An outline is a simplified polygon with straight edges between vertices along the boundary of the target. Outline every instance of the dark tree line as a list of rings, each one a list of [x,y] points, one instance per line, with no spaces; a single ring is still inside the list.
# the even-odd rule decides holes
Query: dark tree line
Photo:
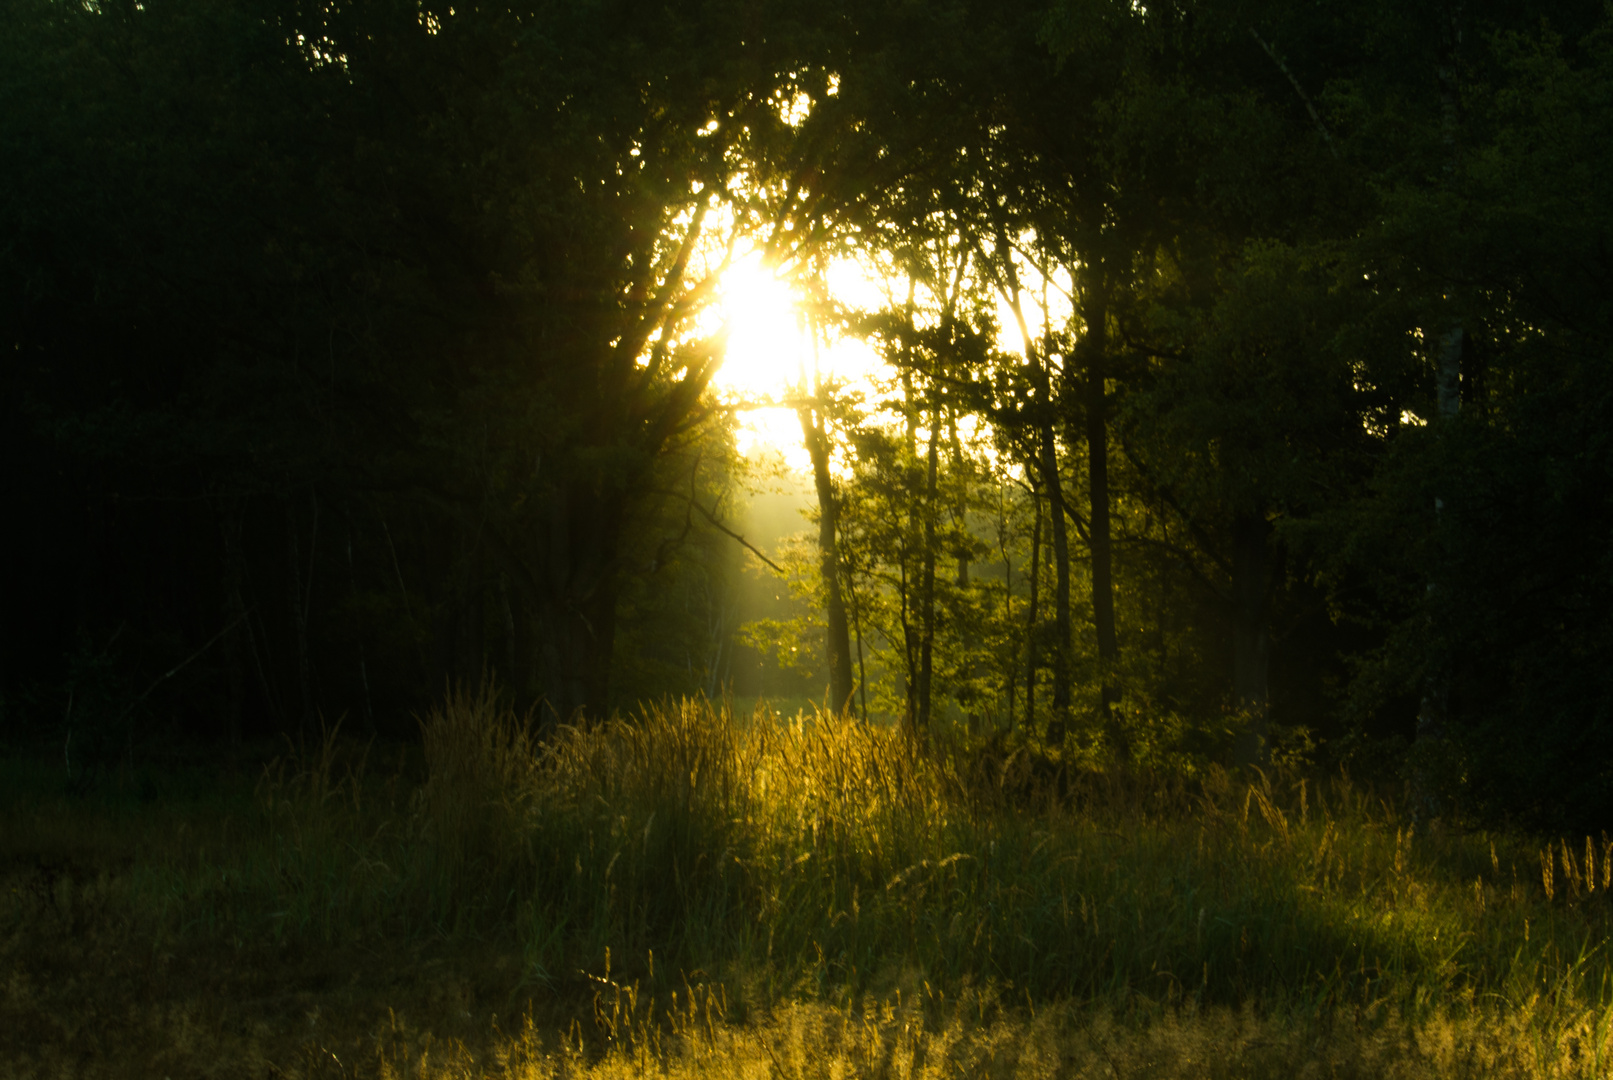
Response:
[[[927,729],[948,709],[1112,759],[1153,760],[1239,714],[1226,755],[1253,763],[1298,728],[1358,747],[1410,745],[1409,771],[1474,813],[1541,824],[1595,825],[1613,792],[1610,535],[1609,137],[1613,26],[1601,4],[1109,2],[796,5],[753,2],[475,5],[8,1],[0,59],[0,395],[7,518],[0,668],[8,729],[77,731],[110,747],[162,721],[209,740],[300,730],[339,713],[385,728],[445,684],[489,673],[552,721],[662,693],[720,692],[735,644],[730,594],[740,563],[732,415],[708,389],[724,343],[703,317],[727,258],[755,243],[809,288],[834,256],[878,262],[894,286],[883,311],[818,305],[813,318],[872,341],[891,365],[889,394],[858,402],[823,384],[798,398],[820,511],[808,584],[826,604],[819,656],[830,699]]]

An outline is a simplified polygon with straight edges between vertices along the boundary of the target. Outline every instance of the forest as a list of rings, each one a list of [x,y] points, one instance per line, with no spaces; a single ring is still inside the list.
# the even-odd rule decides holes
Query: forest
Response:
[[[1169,0],[3,0],[0,68],[0,725],[3,1026],[0,1055],[27,1075],[162,1075],[436,1075],[737,1075],[1291,1075],[1315,1053],[1338,1075],[1601,1075],[1613,1047],[1613,958],[1606,954],[1613,787],[1613,9],[1601,1]],[[84,1043],[121,995],[177,1003]],[[274,993],[205,972],[286,971]],[[130,934],[175,964],[117,959]],[[94,1010],[50,972],[104,986]]]

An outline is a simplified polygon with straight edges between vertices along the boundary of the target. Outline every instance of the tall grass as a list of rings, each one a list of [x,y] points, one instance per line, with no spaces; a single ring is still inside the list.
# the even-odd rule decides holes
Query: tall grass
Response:
[[[1522,837],[1416,831],[1391,803],[1344,780],[1123,777],[1053,775],[1026,751],[993,755],[945,744],[921,754],[896,731],[822,719],[739,718],[702,702],[680,702],[595,728],[567,728],[541,744],[488,694],[458,694],[423,720],[426,778],[402,814],[366,813],[357,780],[330,781],[330,760],[315,762],[274,794],[277,903],[303,931],[329,935],[382,924],[509,936],[520,944],[534,980],[561,980],[604,971],[608,950],[616,977],[650,978],[650,970],[748,973],[773,994],[875,988],[911,971],[942,987],[986,986],[1035,999],[1337,1005],[1522,1002],[1542,996],[1597,1003],[1613,1002],[1613,968],[1605,948],[1610,847],[1604,840],[1547,850]]]
[[[779,1024],[842,1025],[822,1053],[953,1062],[996,1075],[1039,1075],[988,1050],[1006,1023],[1064,1014],[1069,1031],[1046,1043],[1054,1057],[1109,1039],[1109,1053],[1147,1056],[1150,1035],[1095,1035],[1095,1015],[1173,1023],[1177,1049],[1259,1028],[1278,1064],[1304,1049],[1294,1038],[1337,1039],[1336,1024],[1376,1033],[1332,1054],[1367,1076],[1389,1044],[1420,1047],[1441,1030],[1500,1071],[1604,1060],[1613,998],[1613,966],[1606,949],[1613,850],[1605,838],[1545,847],[1524,836],[1414,830],[1392,801],[1340,778],[1076,775],[1022,748],[938,743],[921,752],[896,731],[822,718],[741,717],[703,702],[673,703],[615,723],[562,730],[542,740],[487,692],[455,694],[422,720],[423,775],[371,768],[361,751],[332,737],[271,767],[228,841],[150,846],[124,874],[98,877],[96,904],[156,933],[251,942],[480,942],[519,957],[525,990],[586,1003],[619,1065],[698,997],[755,1039],[785,1037]],[[699,1041],[685,1024],[683,1051],[717,1053],[719,1023]],[[892,1020],[905,1006],[923,1017],[917,1028]]]
[[[407,1030],[394,1026],[375,1041],[381,1075],[437,1078],[487,1077],[493,1080],[621,1080],[630,1077],[724,1077],[922,1080],[961,1077],[1003,1080],[1113,1080],[1290,1080],[1307,1077],[1359,1080],[1529,1080],[1536,1078],[1605,1077],[1613,1061],[1613,1028],[1606,1013],[1543,1017],[1535,1006],[1503,1015],[1434,1010],[1415,1020],[1396,1011],[1333,1023],[1302,1015],[1221,1009],[1165,1011],[1142,1022],[1108,1008],[1057,1004],[1044,1009],[1005,1009],[989,995],[971,994],[945,1007],[891,1000],[864,1007],[833,1007],[811,1002],[790,1002],[750,1025],[711,1022],[699,995],[655,1024],[643,1024],[629,1033],[606,1033],[601,1045],[589,1045],[579,1026],[558,1040],[528,1024],[504,1038],[480,1061],[460,1043],[419,1051]]]

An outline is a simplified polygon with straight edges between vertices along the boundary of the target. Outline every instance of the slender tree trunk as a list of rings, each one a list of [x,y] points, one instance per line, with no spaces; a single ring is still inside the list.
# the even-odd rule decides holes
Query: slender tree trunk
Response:
[[[958,596],[965,604],[969,593],[971,569],[968,523],[971,473],[966,463],[958,430],[956,410],[950,408],[946,411],[953,498],[951,516],[955,540],[956,575],[954,579]],[[978,733],[981,721],[981,704],[976,695],[976,686],[989,669],[980,659],[981,641],[978,624],[973,618],[965,617],[958,620],[958,641],[961,654],[964,683],[958,694],[959,703],[966,711],[966,725],[970,736]]]
[[[904,307],[904,323],[909,332],[903,339],[903,360],[899,374],[905,408],[903,414],[905,444],[910,460],[917,457],[916,431],[918,412],[915,406],[915,390],[913,376],[915,365],[913,340],[916,287],[916,280],[909,274],[906,300]]]
[[[814,414],[812,406],[803,404],[797,411],[812,465],[819,506],[820,573],[825,591],[826,626],[826,659],[829,670],[829,706],[837,714],[850,704],[854,688],[851,664],[848,621],[840,581],[837,535],[837,512],[829,466],[829,448],[826,427]]]
[[[909,579],[909,566],[910,552],[904,551],[899,560],[899,579],[897,584],[899,601],[904,663],[904,681],[903,685],[905,710],[902,720],[905,729],[911,732],[915,726],[917,712],[918,662],[918,632],[914,626],[913,615],[914,600],[912,583]]]
[[[1238,514],[1233,525],[1234,690],[1240,709],[1249,717],[1249,723],[1234,745],[1234,759],[1240,765],[1262,764],[1269,759],[1269,691],[1270,535],[1271,527],[1263,511]]]
[[[932,412],[930,436],[928,440],[926,485],[924,504],[924,538],[920,590],[920,652],[916,731],[921,738],[927,738],[930,726],[932,703],[934,631],[935,627],[936,501],[937,496],[940,416],[938,408]]]
[[[1049,420],[1042,428],[1042,480],[1047,491],[1055,576],[1054,616],[1055,634],[1053,661],[1052,714],[1045,734],[1050,744],[1061,745],[1066,735],[1071,701],[1070,666],[1071,641],[1070,598],[1070,563],[1065,504],[1059,472],[1052,424]]]
[[[1028,611],[1026,623],[1026,665],[1025,730],[1029,733],[1035,731],[1036,674],[1039,662],[1038,645],[1039,592],[1042,538],[1042,514],[1040,497],[1033,491],[1032,499],[1035,512],[1031,550]]]
[[[1000,551],[1004,568],[1004,594],[1003,627],[1012,628],[1013,567],[1009,544],[1005,489],[999,477],[998,489],[999,507],[998,534]],[[1011,656],[1003,672],[1007,727],[1011,731],[1015,722],[1017,689],[1017,670]]]
[[[1055,636],[1053,662],[1053,704],[1046,735],[1048,743],[1061,746],[1067,732],[1071,698],[1071,676],[1070,564],[1064,494],[1062,488],[1054,430],[1054,408],[1051,391],[1052,363],[1045,333],[1041,349],[1036,346],[1021,304],[1021,292],[1004,219],[999,215],[994,222],[1004,294],[1013,312],[1025,346],[1025,355],[1032,378],[1037,419],[1034,425],[1039,441],[1034,468],[1039,473],[1048,498],[1055,569]]]
[[[1113,593],[1105,381],[1107,365],[1108,284],[1100,267],[1089,267],[1083,270],[1082,311],[1085,333],[1081,343],[1084,371],[1083,399],[1088,456],[1091,587],[1100,674],[1100,703],[1107,736],[1121,758],[1129,757],[1129,747],[1114,711],[1118,696],[1116,678],[1119,655]]]
[[[730,610],[720,585],[715,591],[709,584],[702,590],[706,600],[706,623],[708,632],[704,662],[705,680],[705,695],[708,701],[718,701],[723,686],[722,675],[729,637],[729,624]]]
[[[948,426],[951,473],[956,497],[952,507],[953,523],[959,540],[956,551],[956,584],[960,590],[967,589],[970,581],[970,554],[967,544],[967,518],[969,507],[968,477],[958,429],[956,410],[948,409]],[[965,644],[972,646],[972,641]]]
[[[861,700],[861,718],[865,725],[868,721],[867,682],[864,660],[864,644],[860,618],[860,605],[858,600],[854,581],[847,580],[847,591],[851,599],[851,613],[856,645],[857,671],[857,685]]]

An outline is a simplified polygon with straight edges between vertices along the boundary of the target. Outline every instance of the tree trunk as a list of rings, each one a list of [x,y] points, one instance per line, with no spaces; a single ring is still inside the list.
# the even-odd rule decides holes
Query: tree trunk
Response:
[[[904,663],[903,686],[905,708],[902,721],[905,730],[911,731],[916,723],[917,710],[918,666],[918,642],[919,634],[914,625],[914,588],[909,576],[909,558],[905,552],[898,561],[899,573],[897,588]]]
[[[1085,333],[1081,343],[1083,358],[1085,431],[1088,453],[1091,579],[1092,598],[1100,678],[1100,702],[1107,738],[1122,758],[1129,758],[1129,748],[1114,708],[1118,698],[1116,679],[1119,655],[1113,594],[1105,382],[1107,363],[1107,283],[1100,268],[1092,267],[1083,270],[1082,311]]]
[[[971,476],[962,449],[955,410],[949,408],[947,424],[953,496],[951,519],[955,541],[956,576],[954,580],[961,603],[967,604],[971,574],[971,555],[968,523]],[[957,693],[958,704],[964,709],[968,734],[972,736],[979,732],[982,719],[981,703],[976,697],[978,682],[990,669],[980,661],[981,643],[978,624],[973,618],[963,617],[958,624],[958,646],[963,660],[961,685]]]
[[[1070,614],[1070,563],[1065,500],[1059,468],[1053,420],[1054,410],[1051,393],[1051,360],[1049,356],[1036,357],[1033,350],[1033,367],[1036,377],[1035,389],[1040,420],[1037,426],[1039,443],[1037,469],[1047,496],[1054,565],[1054,614],[1055,636],[1053,655],[1052,713],[1046,731],[1047,742],[1061,746],[1067,731],[1071,698],[1070,663],[1072,636]]]
[[[932,708],[933,652],[935,621],[936,512],[940,420],[938,409],[932,412],[930,433],[927,452],[927,473],[924,506],[924,538],[920,590],[920,615],[921,627],[918,697],[915,730],[920,738],[928,738]]]
[[[1039,660],[1038,651],[1038,610],[1041,556],[1042,514],[1040,499],[1033,491],[1032,497],[1035,513],[1032,537],[1030,569],[1028,614],[1026,624],[1026,665],[1025,730],[1032,733],[1035,729],[1036,674]]]
[[[849,706],[854,690],[850,651],[849,626],[840,581],[837,535],[837,512],[829,466],[829,445],[825,426],[817,417],[811,405],[804,404],[797,409],[804,439],[812,462],[819,509],[820,572],[825,593],[826,626],[826,660],[829,671],[829,708],[838,714]]]
[[[864,640],[860,617],[861,613],[854,580],[847,580],[847,591],[851,600],[851,618],[856,644],[857,674],[857,691],[861,699],[861,718],[865,725],[868,721],[867,680],[864,659]]]
[[[1048,496],[1055,570],[1055,637],[1053,663],[1053,706],[1046,733],[1048,743],[1062,745],[1067,731],[1071,696],[1070,671],[1072,637],[1069,606],[1070,592],[1070,567],[1065,502],[1059,470],[1054,429],[1054,408],[1051,391],[1051,355],[1045,335],[1041,347],[1036,346],[1020,302],[1020,288],[1007,235],[1006,223],[1000,215],[995,221],[997,248],[1006,285],[1005,297],[1009,302],[1025,345],[1025,355],[1033,387],[1036,419],[1033,425],[1039,440],[1034,465]]]
[[[1270,525],[1262,511],[1239,514],[1233,525],[1234,691],[1240,709],[1250,720],[1234,746],[1234,759],[1238,765],[1264,764],[1269,758],[1268,684],[1269,676]]]
[[[1010,552],[1005,487],[998,477],[998,537],[1004,572],[1004,593],[1003,626],[1012,630],[1013,566]],[[1002,684],[1006,706],[1003,714],[1006,718],[1008,731],[1013,729],[1016,714],[1017,672],[1011,654],[1001,673],[1005,677]]]
[[[1070,604],[1070,563],[1065,503],[1058,468],[1052,423],[1048,420],[1042,427],[1041,436],[1042,445],[1041,474],[1048,496],[1055,575],[1054,619],[1055,633],[1053,661],[1052,714],[1046,732],[1047,742],[1061,746],[1066,735],[1071,698],[1070,671],[1071,635]]]

